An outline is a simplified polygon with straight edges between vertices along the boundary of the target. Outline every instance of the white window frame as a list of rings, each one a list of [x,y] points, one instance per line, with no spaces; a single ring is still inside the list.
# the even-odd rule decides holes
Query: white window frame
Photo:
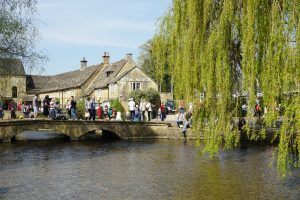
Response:
[[[102,90],[101,89],[97,89],[96,91],[95,89],[95,96],[102,98]]]
[[[141,82],[131,82],[131,91],[136,90],[141,90]]]

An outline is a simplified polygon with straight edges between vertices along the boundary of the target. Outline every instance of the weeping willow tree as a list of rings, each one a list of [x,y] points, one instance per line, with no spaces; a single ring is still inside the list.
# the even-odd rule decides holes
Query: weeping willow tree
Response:
[[[203,138],[205,145],[205,150],[212,158],[216,155],[221,145],[225,142],[225,148],[229,148],[238,144],[240,136],[238,130],[232,128],[231,122],[240,110],[240,104],[236,103],[233,93],[247,94],[248,102],[248,118],[253,117],[256,100],[258,92],[263,92],[263,99],[268,111],[264,118],[265,126],[273,126],[273,122],[279,119],[278,104],[285,108],[281,129],[276,135],[279,139],[277,163],[280,176],[285,176],[291,163],[295,165],[300,164],[293,155],[300,153],[300,135],[294,133],[300,130],[300,96],[294,96],[295,91],[299,92],[300,80],[300,0],[173,0],[172,5],[159,22],[157,32],[153,38],[153,54],[155,62],[157,80],[161,79],[165,73],[171,74],[176,98],[183,98],[187,101],[194,101],[194,126],[199,139]],[[266,132],[261,131],[259,136],[264,137]]]
[[[37,0],[0,0],[0,59],[21,59],[30,73],[34,69],[38,69],[38,71],[43,71],[43,69],[39,67],[45,62],[47,61],[47,56],[45,56],[43,52],[39,51],[36,46],[40,39],[36,21],[37,13]]]

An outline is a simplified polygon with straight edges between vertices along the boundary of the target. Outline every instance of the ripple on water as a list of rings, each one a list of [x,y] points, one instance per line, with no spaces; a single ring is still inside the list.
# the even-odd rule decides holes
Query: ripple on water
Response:
[[[199,149],[195,148],[193,142],[184,143],[180,141],[152,141],[148,141],[86,142],[77,142],[55,141],[26,142],[0,145],[0,170],[1,174],[0,185],[0,199],[114,199],[243,199],[296,199],[300,195],[299,170],[293,170],[293,176],[283,181],[276,179],[277,175],[274,166],[269,167],[273,151],[273,146],[250,146],[246,148],[239,148],[222,152],[216,160],[210,160],[206,154],[199,156]]]

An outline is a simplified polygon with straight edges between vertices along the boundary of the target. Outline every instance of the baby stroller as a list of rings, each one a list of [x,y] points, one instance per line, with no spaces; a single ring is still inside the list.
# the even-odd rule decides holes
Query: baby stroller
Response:
[[[67,120],[66,116],[61,112],[61,109],[57,108],[53,108],[55,109],[51,109],[50,112],[49,118],[52,120]]]

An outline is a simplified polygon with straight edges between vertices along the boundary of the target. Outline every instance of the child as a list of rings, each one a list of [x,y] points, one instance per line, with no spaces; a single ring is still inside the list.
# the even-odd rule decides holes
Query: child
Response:
[[[16,119],[16,115],[14,107],[12,105],[11,112],[11,119]]]

